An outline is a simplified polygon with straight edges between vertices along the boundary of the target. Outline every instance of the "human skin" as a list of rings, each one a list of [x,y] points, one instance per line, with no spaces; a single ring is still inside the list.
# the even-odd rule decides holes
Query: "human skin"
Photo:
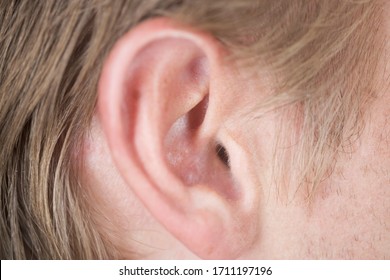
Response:
[[[249,121],[240,118],[238,112],[244,111],[272,92],[272,83],[265,78],[249,76],[238,64],[221,59],[223,52],[217,43],[204,34],[163,19],[137,27],[114,48],[104,67],[99,90],[99,108],[85,142],[83,180],[89,194],[95,220],[102,233],[110,240],[122,258],[170,259],[205,258],[282,259],[390,259],[390,95],[387,78],[390,73],[388,53],[390,44],[386,46],[379,72],[385,73],[377,77],[378,94],[362,116],[363,129],[348,153],[339,153],[332,173],[320,183],[309,203],[304,198],[303,191],[295,192],[299,185],[292,184],[281,199],[280,190],[272,181],[272,149],[277,142],[278,113],[270,113],[262,118]],[[177,79],[177,74],[198,55],[208,61],[208,69],[201,68],[197,83],[213,84],[209,91],[210,98],[205,121],[201,125],[199,137],[191,134],[191,129],[181,127],[171,137],[169,129],[177,118],[185,114],[194,114],[193,105],[185,106],[197,97],[185,97],[183,101],[179,95],[167,95],[167,106],[174,112],[184,110],[171,116],[157,106],[153,109],[161,113],[157,119],[140,114],[137,118],[167,128],[156,134],[163,144],[155,150],[156,158],[146,158],[141,154],[137,160],[131,159],[132,154],[126,152],[126,144],[136,151],[144,149],[144,141],[154,147],[155,143],[146,131],[144,140],[134,137],[134,143],[117,140],[124,136],[111,127],[117,117],[110,117],[117,108],[114,100],[133,93],[124,91],[117,96],[105,91],[116,83],[115,77],[122,75],[118,69],[114,76],[109,73],[121,62],[129,62],[123,67],[134,67],[134,75],[140,78],[126,86],[144,94],[142,82],[160,83],[170,78]],[[229,169],[223,165],[201,139],[216,138],[225,145],[231,161]],[[178,197],[190,205],[165,205],[159,194],[171,191],[164,189],[177,185]],[[150,43],[134,47],[131,43],[141,33],[153,43],[161,44],[158,62],[150,53]],[[166,74],[138,69],[138,60],[160,67],[166,67]],[[225,180],[224,176],[231,176],[237,184],[232,187],[239,193],[237,197],[218,183]],[[165,58],[170,61],[175,56],[177,61],[161,66],[165,53],[176,48],[184,53],[181,58],[171,54]],[[143,103],[125,98],[125,105],[142,112]],[[151,85],[159,91],[175,92],[175,87],[167,82],[166,88]],[[156,195],[145,193],[147,181],[158,190]],[[129,162],[141,165],[142,174],[136,173]],[[188,81],[189,91],[203,88]],[[142,123],[134,122],[135,131],[143,131]],[[190,170],[197,159],[200,163],[199,171]],[[200,233],[185,231],[185,227],[199,229]],[[195,179],[189,179],[186,174],[194,171]],[[212,209],[198,215],[198,209]],[[226,249],[231,243],[239,244],[232,249]],[[134,54],[122,57],[124,50]],[[183,157],[195,158],[189,164]],[[174,161],[167,160],[167,154],[173,155]],[[171,30],[179,31],[179,35],[172,36]],[[153,96],[146,100],[153,106]],[[237,229],[233,221],[241,221]],[[199,193],[191,194],[201,185]],[[186,42],[175,41],[185,37]],[[176,193],[165,196],[175,198]],[[387,22],[386,30],[390,31],[390,26]],[[207,156],[207,164],[201,160]],[[184,153],[179,149],[182,142]],[[125,87],[118,86],[119,92]],[[165,139],[173,137],[172,142]],[[215,233],[209,229],[215,227]],[[154,166],[150,171],[148,165]]]

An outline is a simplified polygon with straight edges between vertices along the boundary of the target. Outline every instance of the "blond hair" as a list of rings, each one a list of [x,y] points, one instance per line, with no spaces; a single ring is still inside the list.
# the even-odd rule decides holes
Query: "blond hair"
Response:
[[[365,105],[374,94],[372,82],[379,57],[381,13],[382,2],[342,0],[319,1],[245,0],[227,1],[157,0],[112,1],[108,0],[29,1],[1,1],[0,8],[0,182],[1,211],[0,226],[1,241],[0,258],[5,259],[99,259],[120,257],[114,247],[97,229],[78,175],[82,167],[82,143],[94,113],[98,80],[103,61],[117,39],[137,23],[155,16],[168,16],[210,33],[229,48],[244,65],[253,69],[263,63],[276,74],[278,87],[272,99],[259,107],[273,108],[290,104],[299,108],[300,141],[296,144],[299,152],[292,155],[287,164],[275,164],[275,174],[286,174],[291,171],[292,162],[299,163],[296,174],[314,188],[328,172],[337,153],[352,136],[359,132],[356,128]]]

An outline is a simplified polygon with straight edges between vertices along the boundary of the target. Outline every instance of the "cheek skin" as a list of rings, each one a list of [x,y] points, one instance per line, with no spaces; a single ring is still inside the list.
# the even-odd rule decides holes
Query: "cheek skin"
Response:
[[[374,174],[358,175],[352,175],[344,174],[343,179],[334,179],[324,190],[321,197],[313,205],[313,210],[309,219],[310,225],[309,229],[315,229],[306,231],[309,235],[311,232],[318,236],[317,240],[310,241],[321,251],[315,254],[326,254],[325,257],[342,258],[351,258],[368,259],[377,258],[381,259],[390,257],[390,214],[389,210],[390,200],[390,192],[388,186],[383,185],[384,181],[376,179],[377,178]]]
[[[271,140],[271,136],[267,136],[264,132],[269,131],[268,135],[274,135],[271,129],[262,128],[251,130],[252,134],[259,130],[256,136],[260,139],[251,149],[254,159],[264,159],[257,166],[259,182],[265,196],[260,209],[263,213],[262,219],[261,245],[256,248],[257,253],[256,258],[313,259],[390,259],[390,171],[389,118],[383,113],[380,118],[368,121],[364,131],[353,150],[354,154],[341,154],[338,159],[333,174],[320,184],[310,203],[301,199],[292,192],[288,201],[283,200],[280,193],[272,181],[261,177],[267,169],[267,162],[271,162],[272,158],[267,152],[262,150],[261,139]],[[372,112],[386,112],[386,108],[374,107]],[[248,137],[248,132],[240,134]],[[390,103],[380,102],[381,105]]]
[[[313,209],[309,221],[317,231],[318,239],[312,242],[324,252],[331,256],[342,258],[377,259],[390,259],[390,253],[390,145],[386,141],[387,137],[383,137],[384,134],[389,135],[388,117],[385,116],[387,103],[380,100],[374,104],[367,116],[366,126],[360,138],[355,144],[355,152],[351,155],[341,155],[331,177],[320,186],[320,191],[313,205]]]
[[[318,194],[313,200],[310,205],[301,203],[294,200],[284,205],[274,200],[267,200],[263,206],[262,237],[262,244],[257,251],[257,258],[276,259],[390,259],[390,182],[389,178],[378,179],[377,175],[372,174],[363,176],[355,176],[344,171],[344,177],[340,178],[335,177],[327,180],[320,186]]]

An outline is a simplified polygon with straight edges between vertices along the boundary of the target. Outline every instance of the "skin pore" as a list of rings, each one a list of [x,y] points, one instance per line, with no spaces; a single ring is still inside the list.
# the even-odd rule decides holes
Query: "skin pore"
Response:
[[[271,92],[272,83],[259,83],[259,79],[248,79],[244,69],[238,69],[238,64],[221,63],[219,73],[224,73],[216,83],[215,89],[226,89],[223,96],[217,90],[209,105],[211,112],[204,123],[221,127],[215,134],[222,139],[231,162],[224,174],[231,172],[240,183],[240,187],[255,186],[249,193],[258,197],[253,206],[249,221],[256,225],[256,234],[251,235],[251,245],[243,247],[235,257],[247,259],[309,259],[314,258],[345,259],[390,259],[390,93],[387,86],[390,69],[388,65],[390,47],[387,43],[378,75],[376,97],[362,116],[363,128],[359,137],[344,151],[339,153],[332,173],[320,183],[309,204],[300,191],[296,193],[297,185],[290,186],[289,193],[281,199],[278,187],[272,183],[272,170],[271,166],[273,146],[277,141],[279,112],[272,112],[259,119],[240,119],[238,112],[244,111],[260,98],[257,92]],[[118,159],[127,155],[113,155],[102,119],[104,111],[100,111],[93,119],[89,136],[85,141],[85,159],[83,179],[88,188],[94,220],[103,233],[123,258],[170,259],[197,258],[200,254],[194,251],[188,241],[182,242],[180,234],[173,234],[169,226],[164,226],[131,186],[118,167]],[[390,35],[390,26],[387,22],[387,35]],[[148,31],[153,35],[153,25]],[[209,55],[211,61],[218,58]],[[213,53],[214,49],[204,51]]]

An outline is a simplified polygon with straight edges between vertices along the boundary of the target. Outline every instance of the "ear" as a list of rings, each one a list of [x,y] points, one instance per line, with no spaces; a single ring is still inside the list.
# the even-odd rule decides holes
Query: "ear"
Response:
[[[223,123],[230,109],[228,105],[229,89],[226,84],[229,75],[225,49],[213,38],[206,34],[166,19],[152,19],[141,24],[126,34],[117,42],[104,65],[99,85],[99,97],[98,101],[99,117],[117,168],[128,185],[158,221],[188,248],[202,258],[236,258],[249,248],[256,237],[257,227],[256,217],[257,203],[254,187],[247,184],[240,178],[246,174],[235,170],[243,164],[240,160],[240,149],[223,128]]]

